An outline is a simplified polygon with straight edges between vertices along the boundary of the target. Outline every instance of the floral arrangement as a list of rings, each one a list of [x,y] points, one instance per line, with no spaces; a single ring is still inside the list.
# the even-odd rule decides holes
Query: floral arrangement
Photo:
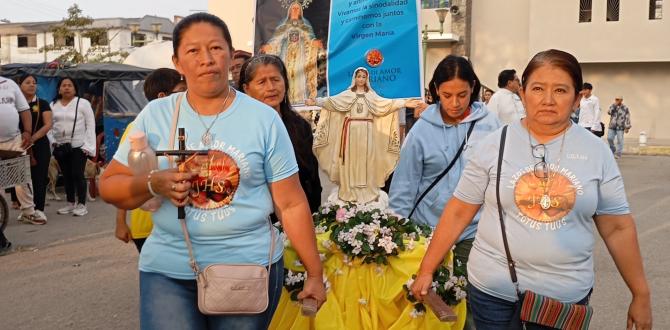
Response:
[[[443,265],[438,268],[433,275],[432,289],[441,297],[444,302],[451,306],[457,305],[462,299],[466,298],[467,294],[466,291],[467,281],[464,275],[464,266],[459,263],[454,268],[453,274],[447,266]],[[422,303],[418,302],[409,289],[413,283],[417,275],[413,275],[411,279],[403,286],[406,292],[406,298],[414,304],[414,309],[410,315],[415,318],[424,314],[427,308]]]
[[[285,268],[284,271],[284,287],[290,295],[290,299],[293,301],[298,301],[298,294],[303,290],[304,283],[307,278],[306,272],[297,271],[293,271],[289,269]],[[323,280],[326,290],[329,291],[330,287],[330,283],[324,274]]]
[[[388,264],[387,257],[398,255],[400,251],[411,249],[421,236],[426,237],[431,234],[431,227],[418,225],[394,213],[390,210],[382,210],[371,204],[337,203],[325,203],[313,216],[317,234],[325,233],[330,231],[330,240],[350,259],[360,258],[365,263]]]

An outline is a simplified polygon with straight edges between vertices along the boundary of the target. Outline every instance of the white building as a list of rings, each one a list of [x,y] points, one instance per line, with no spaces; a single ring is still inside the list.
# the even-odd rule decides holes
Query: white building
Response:
[[[54,40],[54,36],[50,30],[53,26],[60,24],[61,21],[25,23],[6,23],[0,24],[0,64],[19,63],[33,63],[50,62],[65,52],[63,51],[53,51],[45,52],[39,50],[46,45],[61,45],[73,47],[84,55],[91,47],[98,47],[97,53],[127,51],[155,40],[171,40],[174,24],[170,19],[148,15],[141,18],[109,18],[95,19],[91,27],[107,29],[106,37],[99,40],[92,40],[85,37],[81,37],[80,32],[75,32],[75,37],[59,40]]]
[[[594,94],[600,98],[603,114],[601,121],[608,123],[607,109],[617,95],[623,95],[625,104],[631,109],[632,123],[631,136],[636,136],[644,130],[651,139],[670,139],[670,97],[665,96],[670,76],[670,16],[667,12],[670,0],[450,0],[452,11],[445,12],[442,35],[438,32],[440,24],[434,9],[421,9],[421,30],[428,29],[424,58],[426,80],[429,80],[438,62],[445,56],[452,53],[469,57],[483,85],[496,89],[498,72],[508,68],[516,69],[520,76],[530,58],[539,51],[554,48],[571,52],[582,64],[584,80],[594,85]],[[230,27],[234,45],[238,49],[253,50],[254,24],[254,0],[239,4],[232,11],[229,3],[209,0],[209,11],[223,19]],[[422,0],[423,7],[444,5],[445,1],[432,1]]]

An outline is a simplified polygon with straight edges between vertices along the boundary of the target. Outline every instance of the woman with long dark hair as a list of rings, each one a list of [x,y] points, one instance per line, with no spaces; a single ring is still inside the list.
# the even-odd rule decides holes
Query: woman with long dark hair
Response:
[[[318,162],[312,151],[313,137],[310,125],[294,111],[288,99],[287,93],[289,89],[289,83],[285,66],[280,58],[274,55],[258,55],[243,64],[240,74],[240,79],[238,83],[243,92],[275,109],[279,114],[287,130],[292,143],[299,169],[300,182],[307,198],[312,212],[316,212],[321,202],[321,193],[322,189],[319,177]]]
[[[42,221],[46,222],[46,216],[44,213],[46,190],[48,179],[48,170],[51,158],[51,151],[48,138],[46,135],[52,126],[52,113],[50,105],[47,101],[37,97],[37,79],[32,75],[25,75],[18,78],[17,83],[26,99],[29,103],[32,119],[31,137],[30,140],[33,145],[31,151],[31,174],[33,186],[33,200],[35,205],[36,217],[31,221],[37,221],[40,225]]]
[[[94,157],[96,153],[95,119],[91,104],[85,99],[79,97],[77,86],[71,78],[63,78],[58,83],[57,87],[58,93],[51,105],[53,114],[52,143],[54,147],[53,154],[60,166],[64,179],[67,201],[68,205],[59,209],[57,214],[67,214],[71,213],[76,216],[85,216],[88,212],[86,206],[86,184],[84,173],[87,157]]]

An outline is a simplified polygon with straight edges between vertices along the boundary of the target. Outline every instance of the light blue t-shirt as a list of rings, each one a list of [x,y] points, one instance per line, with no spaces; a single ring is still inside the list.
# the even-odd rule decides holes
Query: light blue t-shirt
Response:
[[[278,114],[271,108],[238,91],[232,105],[220,115],[211,129],[212,139],[209,149],[215,151],[208,156],[189,162],[189,167],[199,169],[200,173],[191,190],[197,191],[192,196],[190,205],[186,207],[186,220],[196,261],[201,269],[213,263],[249,263],[267,265],[269,260],[270,236],[268,217],[274,209],[268,185],[297,173],[298,169],[290,139]],[[173,278],[184,279],[195,279],[194,274],[190,268],[187,248],[177,215],[177,208],[167,200],[163,200],[161,207],[153,214],[154,228],[143,247],[139,262],[139,270],[147,272],[157,272]],[[149,144],[154,150],[177,149],[177,143],[169,143],[172,116],[179,92],[171,96],[150,102],[134,121],[134,131],[142,131],[148,136]],[[177,127],[186,127],[186,149],[193,150],[207,149],[201,141],[206,129],[184,94],[181,105]],[[128,162],[129,140],[119,146],[114,159],[127,166]],[[277,233],[272,263],[278,261],[283,253],[282,239]],[[168,169],[168,159],[159,156],[159,169]],[[216,116],[202,116],[202,120],[208,127]]]
[[[566,302],[574,303],[584,298],[594,284],[593,254],[594,238],[593,214],[621,215],[630,213],[621,174],[611,152],[605,144],[590,132],[577,125],[571,125],[566,134],[563,149],[561,153],[562,135],[546,144],[546,160],[551,170],[546,192],[541,180],[534,175],[534,166],[541,160],[532,156],[528,132],[518,121],[509,126],[503,160],[500,192],[511,255],[516,264],[516,270],[521,291],[529,290]],[[484,139],[477,147],[465,169],[454,194],[456,198],[471,204],[482,204],[482,214],[468,264],[469,283],[488,294],[510,301],[517,300],[507,265],[496,201],[496,180],[500,133],[499,129]],[[543,210],[540,201],[545,192],[550,196],[550,207]],[[538,143],[532,138],[533,145]]]

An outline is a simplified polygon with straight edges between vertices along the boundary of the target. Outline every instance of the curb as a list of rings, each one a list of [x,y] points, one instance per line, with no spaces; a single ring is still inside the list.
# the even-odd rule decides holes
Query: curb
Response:
[[[624,154],[633,155],[640,155],[663,156],[670,156],[670,146],[634,146],[632,147],[628,147],[624,149]]]

